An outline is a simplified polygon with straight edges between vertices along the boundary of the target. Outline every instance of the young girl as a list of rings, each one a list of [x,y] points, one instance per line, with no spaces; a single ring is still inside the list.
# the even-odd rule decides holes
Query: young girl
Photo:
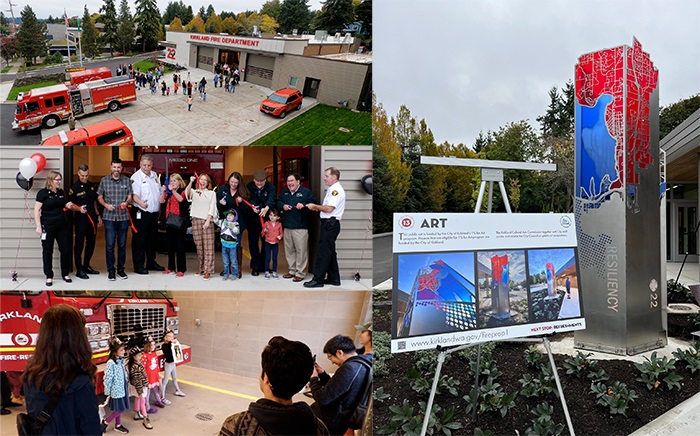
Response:
[[[146,406],[148,395],[148,380],[145,369],[141,361],[143,356],[142,350],[137,345],[130,350],[129,368],[130,376],[130,382],[136,390],[137,394],[134,402],[135,420],[143,420],[143,426],[147,429],[152,429]]]
[[[269,221],[265,222],[264,229],[264,237],[265,241],[264,245],[265,249],[265,267],[266,271],[265,276],[266,279],[273,278],[278,279],[279,277],[276,273],[278,262],[279,241],[283,239],[283,230],[282,225],[279,221],[279,212],[273,207],[268,213]],[[272,260],[272,268],[269,268],[270,264]]]
[[[183,397],[186,395],[180,390],[177,380],[176,364],[175,363],[173,353],[172,343],[175,338],[173,330],[167,330],[163,340],[162,348],[164,359],[164,376],[161,389],[161,397],[166,405],[171,403],[165,399],[165,394],[169,378],[172,376],[173,383],[176,389],[175,395]]]
[[[110,354],[106,366],[104,374],[104,392],[109,398],[109,406],[112,412],[107,418],[102,420],[101,424],[104,432],[111,421],[115,419],[115,430],[121,433],[127,434],[129,430],[121,424],[121,414],[130,407],[130,402],[128,396],[128,376],[124,359],[126,352],[126,345],[120,341],[117,337],[113,337],[110,341]]]
[[[144,345],[144,351],[142,359],[142,363],[145,368],[147,376],[149,393],[152,391],[156,398],[156,406],[161,408],[166,407],[160,396],[160,385],[159,364],[156,350],[156,346],[153,338],[149,336],[148,341]],[[148,413],[152,414],[157,412],[157,409],[153,408],[149,408]],[[146,406],[149,407],[150,398],[147,394]]]

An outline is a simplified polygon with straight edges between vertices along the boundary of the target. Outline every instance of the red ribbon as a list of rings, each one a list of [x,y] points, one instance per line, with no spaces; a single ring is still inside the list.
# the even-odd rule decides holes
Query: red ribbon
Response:
[[[95,234],[97,233],[97,229],[93,219],[91,217],[89,213],[86,213],[86,214],[90,221],[94,231],[94,235]],[[64,207],[63,212],[68,211],[69,209],[68,207]],[[80,206],[82,210],[82,208],[84,206]]]
[[[239,196],[236,197],[236,202],[238,203],[243,202],[250,207],[250,208],[254,210],[254,206],[248,201]],[[264,236],[264,220],[262,216],[258,215],[260,220],[261,226],[262,227],[261,236]]]
[[[130,226],[132,229],[134,233],[138,233],[138,231],[135,226],[133,222],[133,220],[129,211],[127,211],[127,215],[129,219]],[[124,203],[123,203],[119,205],[119,209],[127,209],[127,205]]]

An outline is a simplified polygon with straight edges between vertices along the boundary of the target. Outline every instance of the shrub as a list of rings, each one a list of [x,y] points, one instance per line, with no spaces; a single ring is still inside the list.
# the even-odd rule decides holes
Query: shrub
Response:
[[[577,353],[575,356],[571,356],[566,359],[564,363],[564,368],[566,368],[566,373],[574,376],[578,378],[582,378],[587,370],[592,368],[597,365],[597,360],[588,360],[587,358],[593,354],[589,353],[584,355],[581,351],[577,351]]]
[[[656,390],[662,383],[666,384],[667,388],[671,390],[676,387],[680,390],[680,382],[683,378],[675,373],[675,359],[668,359],[665,355],[661,360],[657,356],[657,351],[652,353],[651,358],[645,357],[645,362],[635,364],[635,366],[641,373],[640,377],[637,377],[636,380],[643,382],[649,390]]]
[[[618,414],[626,415],[627,410],[632,402],[638,397],[635,391],[627,388],[626,384],[616,381],[613,385],[608,386],[603,383],[592,383],[591,388],[591,392],[596,396],[597,404],[608,407],[611,415]]]
[[[677,358],[679,362],[686,362],[686,368],[690,370],[693,375],[696,371],[700,370],[700,344],[695,344],[695,346],[691,346],[689,349],[685,350],[680,349],[680,348],[673,352],[673,356]]]
[[[680,283],[672,279],[667,281],[667,303],[693,303],[694,299],[689,290],[689,289],[684,286]]]
[[[481,414],[491,411],[500,413],[503,418],[511,408],[515,407],[514,399],[517,394],[506,394],[500,383],[494,382],[493,378],[489,377],[484,384],[479,387],[478,392],[478,413]],[[467,402],[466,413],[470,413],[473,409],[474,387],[469,394],[462,398]]]
[[[546,402],[544,402],[536,406],[536,408],[530,412],[536,416],[531,427],[526,430],[526,435],[560,435],[564,429],[564,424],[560,423],[555,423],[552,418],[554,408]]]
[[[609,380],[609,377],[603,368],[596,372],[591,371],[588,375],[588,378],[593,382],[591,383],[596,383]]]
[[[539,369],[543,364],[543,356],[535,345],[531,345],[525,350],[524,354],[526,362],[528,366],[535,369]]]
[[[378,332],[373,332],[372,342],[373,346],[373,376],[382,377],[386,376],[389,372],[384,362],[389,359],[393,358],[390,347],[391,337],[388,332],[376,331]]]

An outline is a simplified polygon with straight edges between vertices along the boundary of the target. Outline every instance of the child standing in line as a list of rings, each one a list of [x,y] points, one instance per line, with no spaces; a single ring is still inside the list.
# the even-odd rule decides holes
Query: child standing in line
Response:
[[[154,429],[148,416],[148,412],[146,406],[148,395],[148,380],[145,369],[141,361],[143,356],[142,350],[137,346],[130,350],[129,368],[130,376],[130,382],[136,390],[137,394],[134,403],[134,407],[135,413],[134,420],[143,420],[143,426],[147,429]]]
[[[115,419],[115,430],[121,433],[126,434],[130,431],[121,424],[121,414],[130,407],[130,402],[128,396],[128,375],[124,359],[126,352],[126,346],[117,337],[113,337],[110,341],[110,354],[106,366],[104,374],[104,393],[109,397],[109,406],[112,412],[107,418],[101,421],[102,428],[104,432],[111,421]]]
[[[161,387],[159,371],[160,371],[158,359],[156,351],[156,346],[153,338],[149,336],[148,341],[144,345],[144,351],[142,359],[142,363],[146,371],[148,382],[149,395],[152,391],[156,398],[156,406],[161,408],[165,407],[165,403],[162,400],[160,394],[160,385]],[[150,408],[150,396],[147,395],[146,407],[148,407],[148,413],[151,414],[157,413],[157,409],[153,408]]]
[[[216,223],[220,228],[220,237],[222,248],[222,258],[224,269],[223,273],[224,275],[223,280],[236,280],[238,277],[237,248],[240,229],[239,223],[237,221],[237,212],[232,209],[226,212],[226,218],[217,221]]]
[[[167,330],[163,340],[162,348],[164,359],[164,376],[161,388],[161,397],[166,405],[171,403],[165,399],[165,394],[169,378],[172,377],[173,383],[176,389],[175,395],[183,397],[186,395],[180,390],[177,380],[176,366],[173,353],[173,342],[175,338],[173,330]]]
[[[265,222],[264,231],[264,237],[265,241],[264,245],[265,249],[265,270],[266,268],[265,278],[268,279],[271,277],[275,279],[279,279],[279,277],[276,273],[278,262],[279,241],[283,239],[283,230],[282,225],[279,221],[279,213],[275,208],[271,208],[268,214],[269,221]],[[272,262],[272,268],[269,268],[271,260]]]

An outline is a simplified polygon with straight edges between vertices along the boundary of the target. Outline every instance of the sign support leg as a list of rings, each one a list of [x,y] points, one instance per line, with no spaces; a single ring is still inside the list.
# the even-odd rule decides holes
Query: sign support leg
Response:
[[[475,382],[474,389],[473,406],[472,419],[476,427],[477,417],[478,393],[479,389],[480,362],[481,352],[481,343],[479,343],[477,349],[477,356]]]
[[[421,436],[425,436],[426,434],[429,422],[430,414],[440,376],[441,368],[445,358],[446,351],[438,347],[439,352],[437,360],[437,365],[434,379],[426,409],[421,432]]]
[[[571,436],[575,436],[575,434],[563,391],[553,356],[548,338],[544,337],[542,340],[547,351],[550,363],[552,368],[560,398],[564,412],[567,423],[568,429]]]
[[[492,207],[493,187],[493,181],[489,181],[488,204],[487,202],[487,213],[491,213],[492,211]]]
[[[477,202],[474,213],[480,213],[480,210],[483,202],[484,192],[485,194],[486,181],[482,179],[479,192]]]

